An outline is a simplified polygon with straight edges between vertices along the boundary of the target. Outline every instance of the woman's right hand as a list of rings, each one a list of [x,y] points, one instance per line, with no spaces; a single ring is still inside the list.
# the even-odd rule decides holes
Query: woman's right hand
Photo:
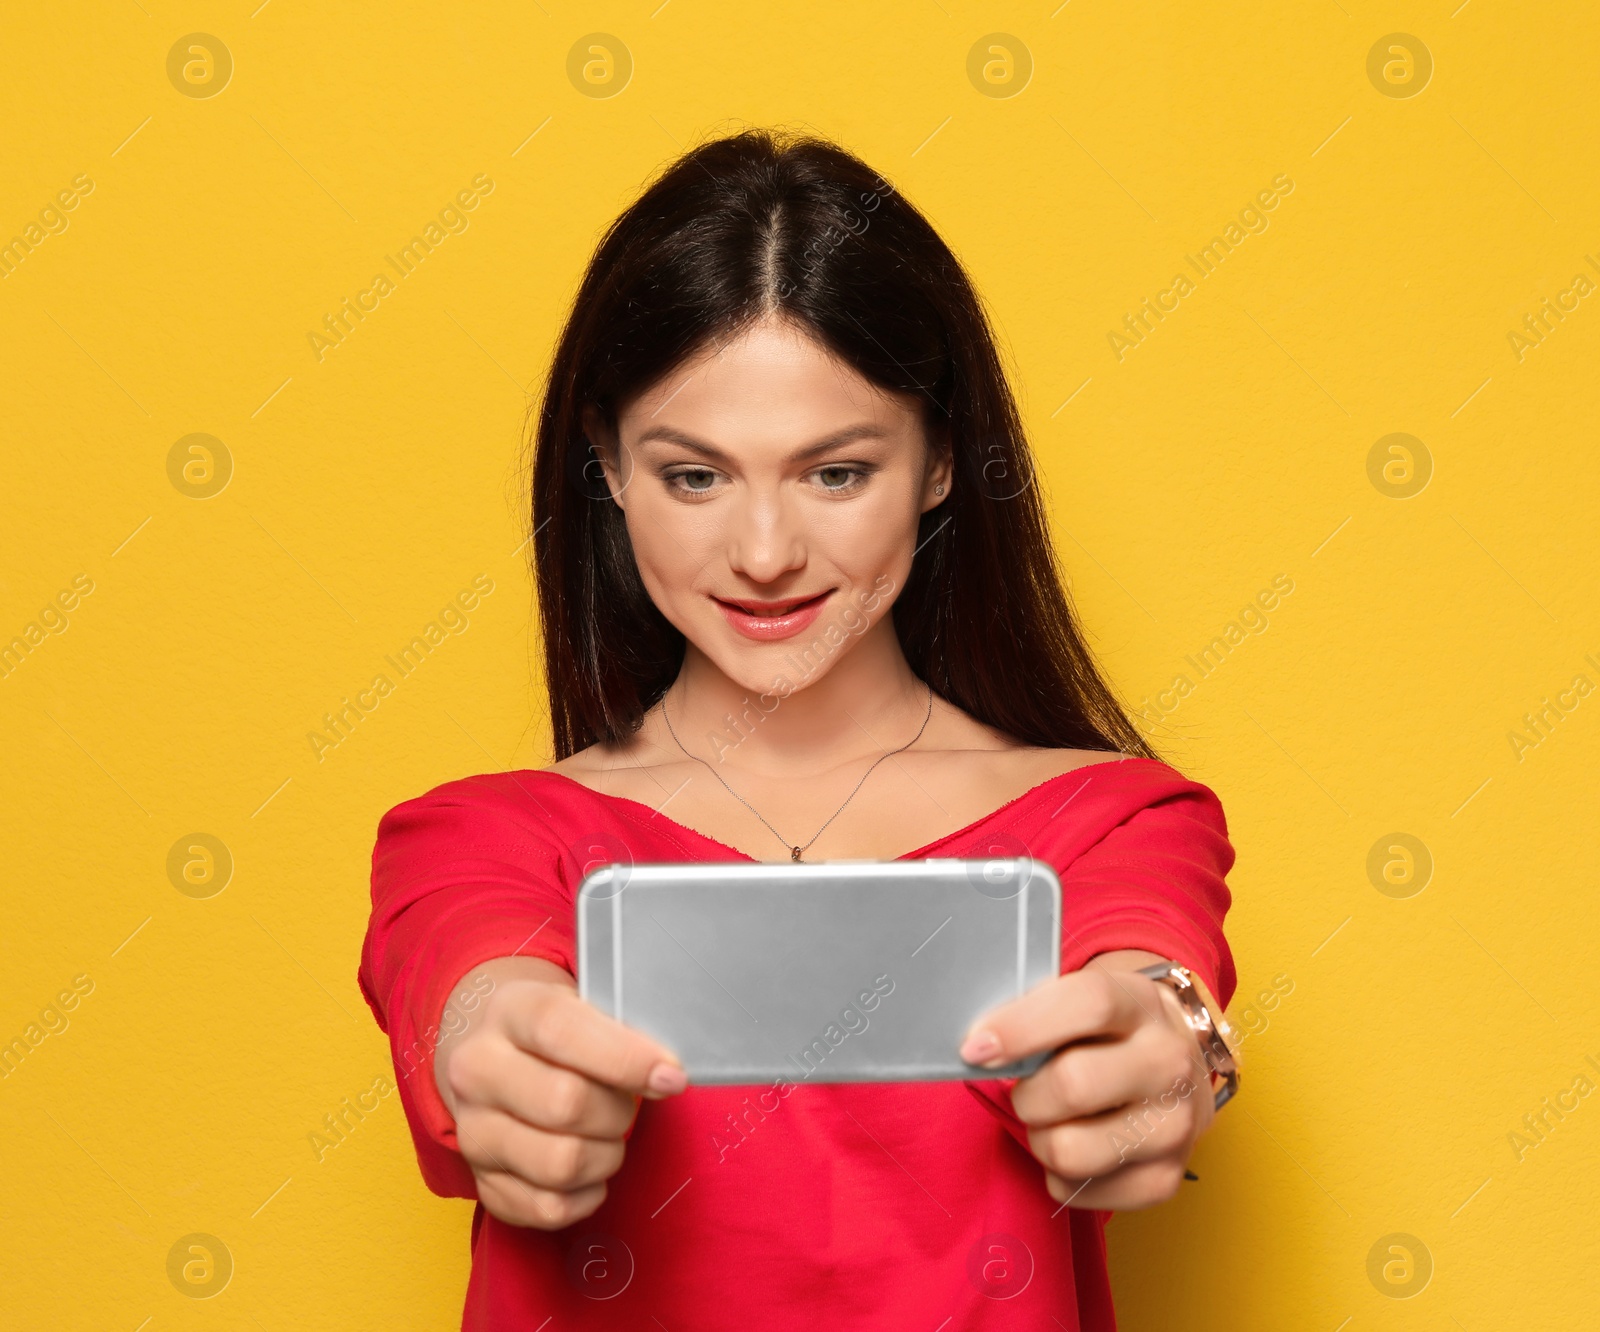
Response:
[[[492,960],[472,969],[472,977],[491,976],[494,988],[460,1028],[445,1035],[434,1054],[434,1075],[443,1099],[455,1118],[459,1149],[476,1177],[478,1197],[491,1214],[511,1224],[554,1231],[594,1213],[606,1196],[606,1182],[622,1164],[625,1142],[642,1098],[659,1099],[683,1091],[688,1081],[674,1056],[651,1039],[615,1021],[578,997],[571,975],[539,958],[511,957]]]

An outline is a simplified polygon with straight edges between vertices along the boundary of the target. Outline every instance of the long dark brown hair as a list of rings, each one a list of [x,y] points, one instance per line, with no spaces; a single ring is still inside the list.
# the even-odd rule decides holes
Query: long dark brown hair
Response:
[[[911,573],[891,612],[910,669],[942,696],[986,724],[1032,745],[1155,755],[1107,686],[1082,636],[1060,579],[1020,418],[981,303],[961,264],[922,214],[860,159],[820,139],[754,130],[707,142],[673,162],[608,229],[588,267],[556,350],[534,429],[532,504],[534,558],[555,754],[560,760],[596,742],[615,743],[632,735],[680,671],[686,641],[651,601],[639,574],[621,509],[612,501],[582,422],[588,404],[614,429],[620,407],[692,355],[767,314],[786,315],[875,385],[919,398],[931,437],[949,439],[955,472],[948,499],[922,516]]]

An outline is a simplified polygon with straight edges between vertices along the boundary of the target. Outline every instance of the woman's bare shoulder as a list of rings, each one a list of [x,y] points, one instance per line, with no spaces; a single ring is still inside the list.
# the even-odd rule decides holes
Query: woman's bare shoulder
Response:
[[[553,762],[537,771],[556,773],[573,779],[580,779],[608,770],[609,766],[598,761],[601,756],[594,753],[602,747],[595,745]]]
[[[900,755],[897,761],[914,783],[914,790],[930,795],[942,809],[974,816],[1002,806],[1054,778],[1080,768],[1130,757],[1120,752],[1029,745],[961,713],[928,747],[916,746]]]
[[[1018,746],[1010,749],[993,751],[986,755],[987,767],[1003,785],[1020,790],[1026,790],[1072,771],[1100,764],[1121,761],[1134,757],[1121,752],[1065,748]]]
[[[996,776],[1035,784],[1084,766],[1134,757],[1119,751],[1052,747],[1031,745],[979,720],[955,705],[945,702],[948,716],[939,747],[966,752],[970,759]]]
[[[548,765],[539,771],[557,773],[603,794],[620,796],[646,802],[658,801],[672,788],[670,767],[673,756],[635,736],[629,743],[614,746],[597,743]]]

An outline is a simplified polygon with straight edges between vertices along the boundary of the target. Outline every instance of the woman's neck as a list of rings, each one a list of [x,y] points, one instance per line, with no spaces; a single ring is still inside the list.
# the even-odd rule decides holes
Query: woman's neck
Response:
[[[644,726],[661,734],[649,738],[676,752],[680,743],[693,756],[729,770],[772,776],[810,776],[901,745],[914,735],[928,713],[928,690],[909,668],[890,618],[886,616],[846,652],[797,639],[795,650],[783,654],[769,683],[752,687],[732,678],[691,643],[679,674],[664,700],[671,731],[662,720],[660,707],[651,710]]]

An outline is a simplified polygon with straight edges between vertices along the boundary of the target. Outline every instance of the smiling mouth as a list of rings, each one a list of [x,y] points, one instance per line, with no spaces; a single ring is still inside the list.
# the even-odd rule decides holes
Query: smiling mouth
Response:
[[[830,594],[832,588],[820,593],[802,597],[796,597],[766,601],[762,600],[740,600],[713,597],[719,604],[750,616],[760,618],[778,618],[819,602]]]
[[[830,588],[820,593],[807,596],[767,600],[711,598],[730,626],[742,636],[755,641],[775,641],[791,637],[805,630],[820,614],[824,604],[836,589]]]

